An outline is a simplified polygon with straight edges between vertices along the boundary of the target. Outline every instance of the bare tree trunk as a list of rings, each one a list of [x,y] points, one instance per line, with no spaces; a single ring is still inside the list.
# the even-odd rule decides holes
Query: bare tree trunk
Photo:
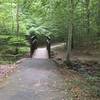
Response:
[[[17,29],[17,38],[19,34],[19,0],[17,0],[17,10],[16,17]]]
[[[16,31],[17,39],[18,41],[19,31],[19,0],[17,0],[17,7],[16,18],[16,22],[17,26]],[[18,50],[19,46],[17,42],[16,44],[16,54],[18,54]]]
[[[70,56],[71,52],[72,40],[72,24],[70,22],[69,30],[68,39],[67,48],[67,52],[66,61],[69,62],[70,62]]]
[[[13,1],[11,0],[11,14],[12,26],[11,25],[12,32],[12,34],[14,29],[14,25],[13,14]]]
[[[90,30],[90,11],[89,10],[90,0],[86,0],[85,3],[86,1],[86,10],[87,14],[86,12],[87,22],[86,21],[87,26],[86,24],[87,29],[87,33],[89,36]]]
[[[69,3],[70,7],[69,12],[69,19],[70,17],[69,22],[69,27],[68,38],[67,49],[67,53],[66,60],[68,64],[70,61],[70,56],[72,47],[72,43],[73,31],[73,9],[74,11],[73,6],[73,0],[69,0],[70,5]]]

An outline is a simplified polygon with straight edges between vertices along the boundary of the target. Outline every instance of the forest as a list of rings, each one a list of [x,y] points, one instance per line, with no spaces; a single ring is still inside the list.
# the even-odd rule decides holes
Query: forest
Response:
[[[51,53],[51,59],[59,65],[59,66],[64,66],[59,69],[68,70],[73,70],[78,73],[82,74],[82,77],[84,77],[87,83],[83,83],[79,81],[77,82],[72,81],[72,84],[77,84],[78,85],[83,84],[82,88],[86,93],[84,94],[88,94],[87,92],[88,90],[90,94],[89,98],[77,99],[80,97],[82,97],[77,91],[76,95],[77,95],[75,100],[98,100],[100,99],[100,86],[99,88],[100,80],[100,0],[0,0],[0,69],[2,69],[2,66],[14,64],[15,63],[19,60],[23,58],[29,58],[30,46],[28,39],[28,38],[32,32],[33,33],[37,36],[38,40],[38,46],[39,48],[47,46],[46,45],[46,37],[50,37],[51,41],[51,50],[50,55]],[[49,100],[57,100],[55,99],[46,99]],[[67,99],[69,100],[73,100],[75,99]],[[63,100],[67,100],[65,99],[60,99]],[[86,87],[86,91],[84,90]],[[9,99],[5,99],[3,100],[7,100]],[[65,70],[64,73],[66,73]]]
[[[69,51],[70,53],[70,45],[72,45],[74,49],[75,48],[79,47],[85,44],[85,46],[87,46],[94,43],[95,42],[99,42],[100,36],[100,15],[99,11],[100,11],[99,7],[100,5],[100,1],[98,0],[62,0],[64,1],[58,0],[12,0],[0,0],[0,37],[2,41],[0,42],[6,41],[5,44],[7,43],[13,45],[20,44],[18,45],[25,44],[26,44],[25,39],[25,35],[29,34],[29,31],[33,31],[39,36],[39,40],[43,42],[44,38],[43,34],[44,35],[49,35],[52,39],[53,42],[66,42],[66,46],[68,46],[69,48],[68,52]],[[12,37],[14,38],[9,38]],[[69,40],[69,44],[68,42]]]

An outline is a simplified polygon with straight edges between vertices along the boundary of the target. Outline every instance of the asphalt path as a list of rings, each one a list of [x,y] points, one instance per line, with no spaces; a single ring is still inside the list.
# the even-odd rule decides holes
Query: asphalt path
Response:
[[[57,66],[52,60],[48,59],[48,56],[45,48],[38,48],[33,57],[34,58],[24,58],[17,66],[17,71],[14,73],[9,77],[8,78],[5,83],[7,85],[5,85],[1,88],[0,89],[0,100],[72,100],[69,95],[69,94],[66,90],[66,88],[65,81],[63,77],[59,71]],[[45,59],[42,59],[43,58]]]

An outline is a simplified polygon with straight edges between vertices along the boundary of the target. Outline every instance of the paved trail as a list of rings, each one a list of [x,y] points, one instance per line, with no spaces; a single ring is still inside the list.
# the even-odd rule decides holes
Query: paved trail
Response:
[[[65,83],[63,77],[58,70],[56,64],[52,61],[48,59],[47,59],[47,52],[46,54],[45,49],[41,48],[43,49],[38,49],[31,60],[31,58],[25,58],[19,65],[18,63],[18,68],[16,72],[11,76],[7,79],[6,85],[0,89],[0,100],[72,100],[68,94],[67,91],[65,93]],[[42,54],[38,54],[40,55],[36,54],[40,52],[44,53]],[[42,58],[46,58],[46,59],[40,59]]]
[[[46,48],[39,48],[37,49],[36,49],[34,53],[33,58],[39,58],[44,59],[48,59],[48,53]]]

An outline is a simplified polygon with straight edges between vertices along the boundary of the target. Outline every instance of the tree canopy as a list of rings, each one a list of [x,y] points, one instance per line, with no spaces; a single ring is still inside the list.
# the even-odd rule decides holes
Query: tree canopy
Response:
[[[71,0],[33,0],[0,0],[0,22],[1,34],[5,29],[5,33],[9,33],[13,34],[11,31],[13,26],[13,32],[15,32],[16,22],[16,9],[17,1],[19,1],[19,16],[20,32],[24,33],[30,28],[32,28],[40,33],[50,33],[58,35],[62,37],[68,33],[68,29],[69,21],[71,18],[69,11],[71,9],[69,1]],[[93,33],[98,33],[100,28],[99,23],[100,25],[100,22],[99,17],[100,19],[99,7],[100,3],[99,0],[73,0],[73,5],[72,3],[73,8],[74,26],[74,34],[76,34],[76,35],[81,33],[81,35],[85,35],[86,33],[86,36],[89,35],[88,30],[92,35],[96,35]]]

